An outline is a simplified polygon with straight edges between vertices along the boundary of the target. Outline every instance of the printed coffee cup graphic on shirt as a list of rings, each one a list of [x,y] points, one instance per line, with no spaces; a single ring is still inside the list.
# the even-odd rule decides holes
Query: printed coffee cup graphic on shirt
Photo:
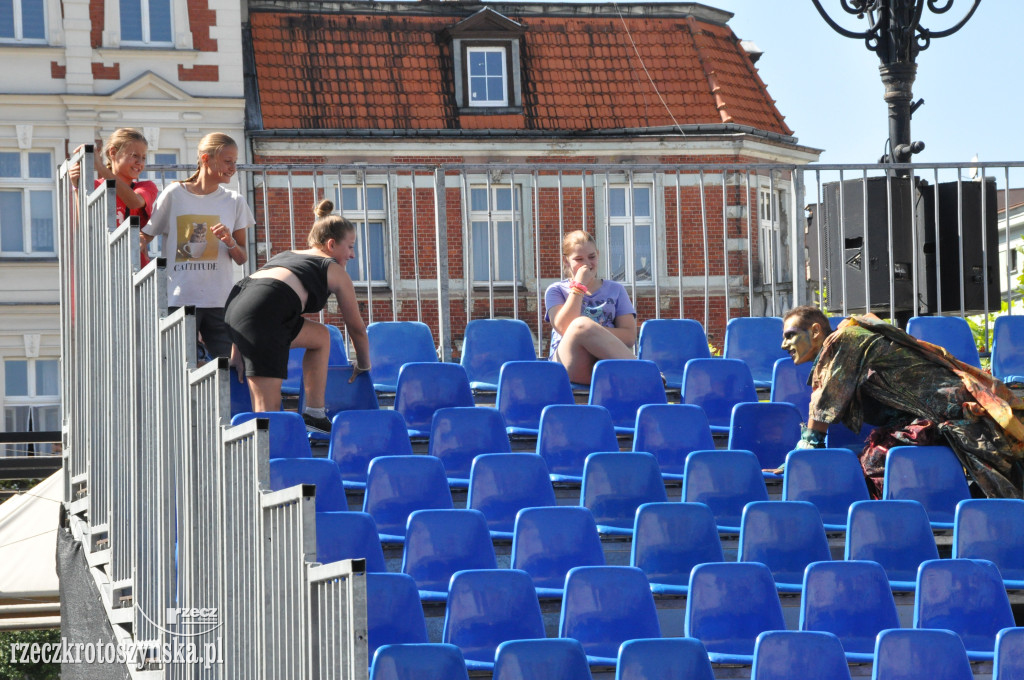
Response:
[[[177,257],[181,260],[215,260],[217,256],[217,240],[210,230],[210,226],[215,224],[219,221],[216,216],[205,216],[187,215],[178,218],[178,247]]]

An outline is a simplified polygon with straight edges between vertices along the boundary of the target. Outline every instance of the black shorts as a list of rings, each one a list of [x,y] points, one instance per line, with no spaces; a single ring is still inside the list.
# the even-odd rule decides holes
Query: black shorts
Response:
[[[301,300],[289,285],[276,279],[266,278],[246,278],[233,287],[227,301],[225,319],[229,327],[232,340],[238,347],[243,357],[246,376],[287,379],[288,375],[288,361],[291,344],[301,330],[304,320],[301,315]]]

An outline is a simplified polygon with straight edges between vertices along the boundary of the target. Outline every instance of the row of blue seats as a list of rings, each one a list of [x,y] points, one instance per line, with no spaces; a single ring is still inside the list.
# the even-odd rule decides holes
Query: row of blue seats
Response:
[[[878,633],[872,656],[874,680],[971,680],[973,675],[962,641],[951,631],[923,629],[908,630],[888,629]],[[770,631],[759,634],[755,641],[750,676],[753,680],[792,680],[798,677],[818,680],[851,680],[841,642],[831,633],[804,631]],[[705,645],[695,638],[648,638],[625,641],[618,649],[615,680],[715,680]],[[577,640],[559,639],[505,641],[496,647],[493,680],[592,680],[585,652]],[[443,644],[404,644],[381,646],[374,655],[369,680],[469,680],[463,653],[456,645]],[[997,633],[992,680],[1018,680],[1024,676],[1024,628],[1006,628]]]
[[[786,630],[781,603],[768,567],[756,562],[713,562],[696,565],[690,574],[685,614],[685,635],[702,641],[713,664],[751,665],[756,638],[765,631]],[[570,569],[564,580],[558,636],[579,641],[591,666],[615,666],[620,646],[627,640],[662,637],[655,600],[643,571],[630,566],[583,566]],[[459,647],[470,670],[492,670],[497,646],[509,640],[546,638],[539,600],[529,573],[515,569],[466,569],[453,574],[448,585],[442,641]],[[954,632],[971,661],[992,661],[999,631],[1015,626],[1011,608],[997,568],[986,560],[938,559],[922,563],[917,572],[913,627],[917,629],[944,629]],[[812,562],[802,575],[805,595],[800,602],[800,630],[832,633],[839,639],[847,663],[872,663],[876,639],[881,631],[900,628],[896,607],[881,565],[868,561]],[[385,644],[427,643],[426,623],[414,581],[405,574],[369,574],[367,578],[367,599],[377,604],[368,611],[368,641],[371,654]]]

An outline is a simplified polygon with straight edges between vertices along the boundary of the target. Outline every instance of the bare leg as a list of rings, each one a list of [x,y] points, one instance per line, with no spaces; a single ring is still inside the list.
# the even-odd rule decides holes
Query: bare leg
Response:
[[[305,348],[303,363],[303,378],[305,393],[305,406],[312,408],[322,408],[325,404],[325,397],[327,370],[330,346],[330,336],[326,327],[322,324],[306,320],[299,334],[292,343],[293,348]]]
[[[281,409],[281,387],[283,380],[279,378],[254,376],[247,376],[254,412],[275,412]]]
[[[579,317],[570,323],[557,348],[558,359],[566,368],[571,382],[590,384],[594,364],[601,359],[635,359],[632,351],[608,330],[586,317]]]

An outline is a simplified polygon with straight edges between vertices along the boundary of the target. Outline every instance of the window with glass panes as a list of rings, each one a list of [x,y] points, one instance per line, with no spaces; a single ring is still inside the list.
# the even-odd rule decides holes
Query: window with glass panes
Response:
[[[185,174],[177,171],[148,171],[146,174],[149,179],[154,181],[162,190],[166,185],[185,177],[179,177],[179,174]],[[150,163],[154,165],[176,165],[178,161],[176,152],[154,152]]]
[[[346,268],[353,282],[387,283],[385,262],[386,258],[385,246],[386,242],[387,208],[386,186],[381,185],[354,186],[342,186],[340,190],[340,200],[335,203],[341,206],[341,214],[356,227],[357,233],[355,248],[356,257],[346,264]]]
[[[622,282],[653,281],[653,255],[652,242],[654,230],[653,217],[653,191],[651,186],[634,184],[631,196],[629,185],[608,186],[608,228],[609,250],[606,259],[610,278]]]
[[[506,50],[502,47],[469,47],[466,52],[469,93],[469,106],[508,106],[508,91],[506,61]]]
[[[0,150],[0,256],[53,256],[55,252],[53,173],[53,154],[48,151],[20,151]]]
[[[487,186],[475,186],[470,188],[469,216],[472,232],[472,247],[473,281],[478,282],[488,282],[509,283],[522,281],[521,263],[522,259],[522,219],[520,193],[519,187],[503,186],[491,186],[489,194]]]
[[[778,251],[779,217],[780,191],[773,192],[767,188],[761,188],[758,193],[759,241],[759,261],[762,273],[763,283],[768,284],[779,281],[780,276],[780,259]]]
[[[173,45],[172,9],[171,0],[119,0],[121,44],[154,44]]]
[[[15,359],[4,361],[4,432],[60,432],[61,426],[59,384],[59,363],[57,359]],[[5,455],[25,455],[29,453],[48,453],[53,449],[51,444],[11,444],[3,447]]]
[[[44,0],[0,0],[0,41],[10,41],[34,43],[44,43],[46,39],[45,4]]]

